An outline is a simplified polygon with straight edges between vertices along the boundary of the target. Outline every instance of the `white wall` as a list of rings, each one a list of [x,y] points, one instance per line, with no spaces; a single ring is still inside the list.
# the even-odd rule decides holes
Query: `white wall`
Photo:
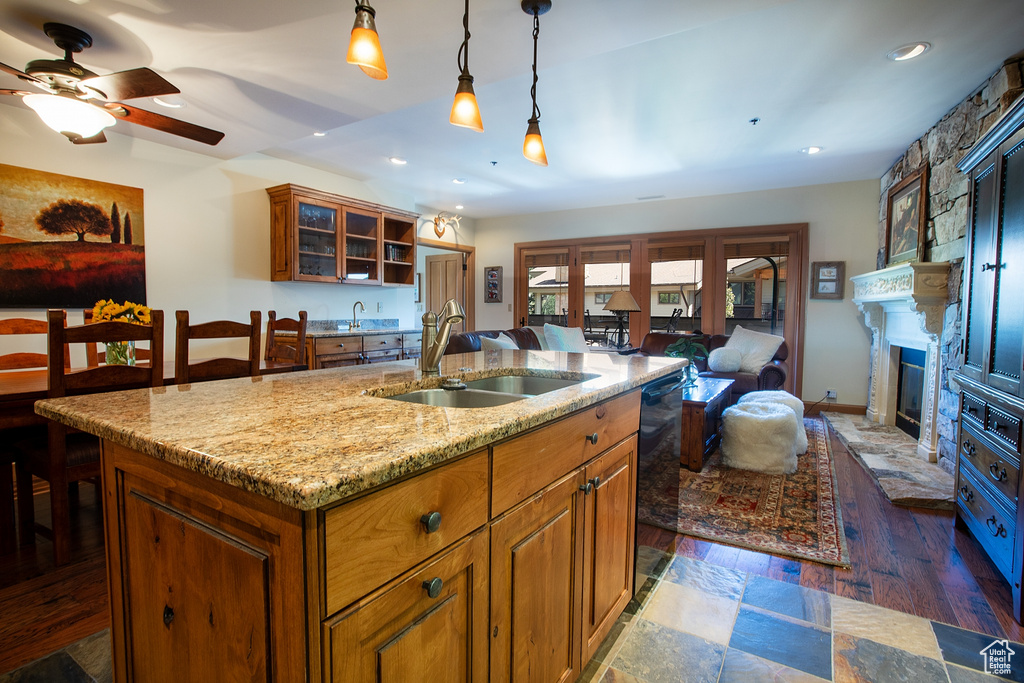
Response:
[[[515,325],[510,307],[513,289],[514,243],[562,238],[804,222],[809,224],[809,261],[845,261],[847,277],[874,270],[877,243],[878,180],[861,181],[749,193],[723,195],[477,220],[476,227],[477,267],[504,265],[506,304],[484,304],[481,291],[477,292],[477,328],[482,329],[508,328]],[[804,400],[817,401],[829,387],[838,390],[838,403],[861,405],[867,404],[870,334],[851,299],[853,286],[848,281],[843,301],[807,300],[803,393]]]
[[[359,181],[258,154],[226,161],[108,132],[106,144],[75,146],[43,125],[33,112],[16,106],[0,106],[0,163],[137,187],[144,189],[147,292],[150,307],[165,309],[167,330],[166,356],[173,357],[174,309],[188,309],[194,322],[215,319],[247,320],[250,309],[277,310],[280,315],[293,315],[300,309],[307,309],[310,319],[348,319],[355,301],[365,302],[367,318],[399,318],[402,327],[418,327],[412,288],[279,282],[270,282],[270,243],[269,200],[264,188],[285,183],[293,183],[406,210],[420,211],[426,216],[418,231],[421,236],[437,239],[429,219],[436,211],[414,206],[409,197],[373,188]],[[0,310],[0,315],[44,318],[44,311]],[[458,240],[472,244],[472,221],[463,221]],[[456,238],[449,229],[443,239],[453,242]],[[72,314],[71,323],[81,320]]]

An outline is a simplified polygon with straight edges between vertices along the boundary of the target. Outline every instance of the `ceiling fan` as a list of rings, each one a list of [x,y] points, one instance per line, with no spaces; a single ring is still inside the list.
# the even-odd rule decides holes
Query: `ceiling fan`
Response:
[[[49,94],[41,94],[20,90],[0,89],[0,94],[21,96],[26,104],[37,112],[47,125],[66,136],[74,145],[106,142],[103,129],[114,124],[119,119],[214,146],[224,137],[224,133],[124,104],[120,100],[176,94],[181,91],[150,68],[138,68],[99,76],[75,62],[72,55],[92,45],[92,36],[81,30],[63,23],[44,23],[43,31],[65,54],[62,60],[35,60],[26,65],[25,72],[0,62],[0,71],[6,72],[41,89]]]

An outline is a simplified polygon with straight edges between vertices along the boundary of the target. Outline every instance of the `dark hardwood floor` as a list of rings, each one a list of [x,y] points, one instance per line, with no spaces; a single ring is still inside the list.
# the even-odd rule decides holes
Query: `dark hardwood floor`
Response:
[[[747,550],[687,537],[641,524],[638,541],[642,543],[727,567],[793,583],[1020,642],[1024,634],[1013,618],[1010,589],[973,539],[965,531],[953,527],[953,513],[892,506],[841,443],[832,438],[839,492],[852,566],[849,570]],[[0,673],[6,672],[109,626],[101,515],[92,485],[83,484],[80,504],[74,519],[76,529],[72,563],[54,568],[51,543],[39,537],[36,544],[0,559]],[[48,522],[48,493],[36,494],[37,518]]]

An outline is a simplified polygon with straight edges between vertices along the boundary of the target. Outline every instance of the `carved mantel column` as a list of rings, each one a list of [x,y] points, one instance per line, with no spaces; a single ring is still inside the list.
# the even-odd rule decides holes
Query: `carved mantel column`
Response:
[[[926,352],[921,427],[918,454],[933,462],[937,460],[938,438],[936,423],[939,382],[939,345],[947,296],[949,263],[902,264],[850,278],[854,285],[854,301],[864,316],[865,324],[872,330],[870,394],[867,416],[873,421],[894,426],[899,358],[898,347],[915,348]]]

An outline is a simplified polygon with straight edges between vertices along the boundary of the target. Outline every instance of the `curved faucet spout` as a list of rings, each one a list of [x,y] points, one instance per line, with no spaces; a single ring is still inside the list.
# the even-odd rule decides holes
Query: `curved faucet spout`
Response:
[[[421,374],[426,375],[439,375],[440,360],[449,342],[452,327],[462,322],[467,314],[456,299],[450,299],[445,304],[438,315],[428,311],[422,316],[423,328],[421,355]]]
[[[365,307],[362,301],[356,301],[353,307],[353,313],[352,320],[349,324],[349,329],[360,329],[361,323],[357,319],[356,309],[357,305],[361,311],[365,312]]]

